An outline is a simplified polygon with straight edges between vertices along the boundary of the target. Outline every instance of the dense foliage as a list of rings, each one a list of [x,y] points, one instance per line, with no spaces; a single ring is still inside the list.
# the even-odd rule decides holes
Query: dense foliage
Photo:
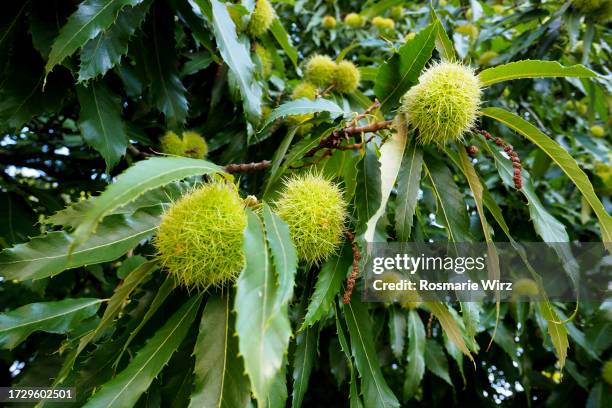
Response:
[[[612,241],[612,189],[611,144],[610,1],[502,1],[300,0],[223,0],[31,0],[5,2],[0,20],[0,291],[0,385],[76,387],[78,406],[319,406],[498,405],[611,406],[612,360],[612,303],[506,302],[500,304],[423,302],[367,303],[360,299],[360,278],[367,242]]]

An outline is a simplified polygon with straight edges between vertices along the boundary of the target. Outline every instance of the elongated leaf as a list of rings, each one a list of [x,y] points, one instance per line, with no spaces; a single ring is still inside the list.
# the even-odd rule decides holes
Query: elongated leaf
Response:
[[[383,15],[387,10],[396,5],[402,4],[405,2],[402,0],[380,0],[375,2],[368,2],[368,4],[372,4],[371,6],[361,11],[362,16],[371,18],[372,17]]]
[[[548,77],[596,77],[597,74],[584,66],[580,64],[566,67],[555,61],[525,60],[510,63],[486,69],[478,75],[483,86],[489,86],[504,81],[523,78]]]
[[[410,237],[414,215],[416,209],[418,194],[420,186],[423,153],[421,147],[417,146],[415,138],[410,138],[403,157],[397,183],[397,197],[396,202],[395,225],[398,241],[407,242]]]
[[[466,345],[462,331],[445,304],[441,302],[426,302],[425,305],[438,320],[443,328],[444,332],[453,343],[455,343],[460,350],[473,361],[473,359],[469,350]]]
[[[27,243],[20,244],[0,252],[0,274],[6,279],[15,279],[21,281],[32,279],[39,279],[56,275],[65,270],[85,265],[90,265],[114,260],[136,246],[142,240],[153,234],[159,222],[159,217],[151,215],[144,210],[131,217],[116,215],[108,218],[99,226],[97,234],[82,244],[75,246],[70,256],[69,249],[74,243],[72,237],[64,231],[55,231],[33,239]]]
[[[540,312],[547,321],[548,331],[553,346],[558,359],[558,362],[561,370],[563,369],[567,355],[567,351],[569,347],[568,334],[566,327],[563,323],[559,323],[560,319],[550,303],[542,301],[538,303]]]
[[[81,110],[79,118],[79,127],[86,142],[97,150],[105,159],[107,170],[112,169],[125,153],[128,143],[128,138],[122,117],[120,99],[115,95],[101,82],[90,83],[87,87],[77,86],[77,93]]]
[[[297,269],[297,255],[291,239],[288,226],[273,212],[268,204],[264,202],[263,207],[263,215],[266,231],[266,235],[274,263],[274,270],[276,271],[278,283],[278,295],[277,293],[275,308],[279,309],[283,307],[287,307],[293,295],[293,288],[295,284],[295,277]]]
[[[244,250],[246,257],[245,266],[237,281],[237,292],[235,306],[237,315],[236,324],[236,330],[239,336],[239,350],[245,361],[245,370],[249,377],[255,398],[261,403],[265,403],[269,390],[273,385],[275,377],[282,367],[284,355],[291,333],[291,327],[285,310],[275,308],[276,300],[279,289],[269,257],[268,248],[261,220],[251,211],[247,209],[248,225],[245,231]]]
[[[425,352],[425,364],[428,370],[452,386],[454,386],[448,372],[448,360],[441,346],[434,339],[429,339],[426,341]]]
[[[0,315],[0,348],[12,349],[23,341],[32,333],[36,331],[43,331],[49,333],[63,334],[76,328],[83,320],[92,316],[96,313],[103,299],[81,298],[79,299],[67,299],[59,301],[29,304]]]
[[[188,103],[186,95],[186,90],[179,77],[177,55],[175,51],[173,16],[160,6],[155,6],[151,12],[149,32],[151,33],[150,46],[145,47],[145,54],[147,58],[147,72],[150,77],[152,98],[158,110],[163,113],[167,124],[172,128],[180,128],[186,121],[188,110]]]
[[[94,232],[102,219],[116,209],[138,198],[141,194],[174,181],[183,179],[190,176],[208,174],[221,171],[219,167],[207,161],[181,157],[157,157],[141,161],[132,166],[119,176],[115,183],[111,184],[103,193],[94,200],[94,204],[81,221],[74,233],[75,243],[79,244],[83,242]]]
[[[283,26],[279,18],[275,18],[270,27],[270,31],[287,56],[291,61],[297,70],[298,65],[297,61],[298,57],[297,51],[292,44],[289,36]]]
[[[350,408],[363,408],[363,403],[360,397],[357,386],[357,378],[354,367],[350,348],[343,328],[339,318],[340,314],[335,302],[334,304],[335,312],[336,330],[340,346],[346,357],[347,365],[350,373],[349,396]]]
[[[399,173],[408,137],[407,132],[407,126],[403,115],[398,115],[395,121],[396,132],[390,137],[380,149],[380,186],[381,198],[377,210],[367,222],[366,231],[364,236],[366,241],[371,242],[375,241],[374,237],[377,224],[379,220],[385,213],[387,203]]]
[[[404,398],[408,400],[414,397],[425,372],[425,347],[426,339],[424,326],[416,310],[412,309],[408,315],[408,350],[406,376],[403,387],[404,393]]]
[[[58,64],[59,64],[67,57],[73,54],[76,50],[84,45],[89,40],[95,37],[101,32],[109,27],[114,21],[119,11],[126,6],[135,6],[143,0],[85,0],[80,4],[78,8],[69,18],[66,24],[62,27],[58,36],[54,41],[45,68],[47,75]]]
[[[59,373],[55,379],[55,385],[61,383],[65,380],[72,370],[75,362],[80,354],[91,342],[95,342],[104,332],[118,315],[128,302],[130,294],[134,291],[147,276],[157,268],[157,264],[153,261],[149,261],[137,266],[117,288],[109,301],[102,318],[95,329],[82,336],[77,347],[69,354],[65,360]]]
[[[435,25],[431,24],[417,34],[415,38],[400,47],[397,53],[380,66],[376,79],[374,90],[377,97],[381,104],[381,110],[388,112],[397,107],[401,97],[414,85],[418,82],[418,78],[426,63],[431,57],[435,44],[437,29]]]
[[[436,49],[444,60],[448,61],[452,61],[456,59],[456,55],[454,47],[452,42],[448,36],[445,29],[434,8],[432,6],[430,10],[430,15],[434,25],[435,25],[437,30],[436,35],[435,45]]]
[[[299,332],[296,337],[296,346],[293,361],[293,375],[292,408],[299,408],[302,404],[304,396],[307,390],[309,380],[317,353],[317,348],[319,340],[319,329],[318,325],[314,325]]]
[[[406,316],[404,312],[399,310],[395,307],[390,309],[389,326],[389,332],[391,347],[394,356],[398,359],[402,358],[405,346],[406,334]]]
[[[274,154],[272,158],[272,165],[270,169],[268,174],[268,178],[264,190],[264,198],[267,196],[271,188],[275,183],[280,175],[279,169],[281,168],[281,165],[299,127],[295,126],[290,128],[287,133],[283,140],[278,147]]]
[[[255,66],[251,58],[250,51],[250,46],[245,37],[239,38],[236,32],[236,27],[230,16],[225,4],[217,0],[195,0],[204,14],[209,10],[208,18],[212,23],[213,28],[217,45],[222,58],[236,78],[242,96],[244,112],[248,120],[253,124],[257,124],[261,115],[261,103],[262,91],[261,86],[258,81],[254,78]]]
[[[342,246],[339,254],[333,256],[324,263],[321,270],[318,274],[314,292],[309,303],[307,312],[302,325],[301,330],[312,325],[317,322],[328,313],[333,303],[335,297],[339,292],[343,282],[347,275],[348,269],[352,262],[352,254],[350,245],[346,244]]]
[[[463,195],[459,190],[448,167],[442,162],[434,158],[424,162],[425,173],[431,183],[432,191],[437,200],[439,207],[438,212],[441,216],[441,221],[446,227],[449,241],[458,242],[469,242],[471,239],[469,231],[469,220]]]
[[[399,407],[399,402],[387,384],[380,368],[372,334],[371,322],[365,305],[358,300],[358,296],[353,296],[351,302],[344,307],[344,313],[350,336],[351,350],[358,371],[361,377],[361,389],[366,407]]]
[[[147,342],[143,348],[139,350],[135,357],[126,368],[111,380],[103,385],[91,398],[85,406],[89,408],[98,407],[107,408],[133,406],[148,388],[167,363],[174,352],[182,342],[195,318],[202,299],[202,293],[189,299]]]
[[[375,152],[370,148],[366,146],[364,155],[362,159],[357,165],[357,182],[355,196],[355,205],[357,216],[357,232],[360,233],[366,230],[368,220],[372,218],[380,206],[382,196],[381,189],[381,165]]]
[[[204,310],[194,351],[196,359],[194,371],[195,375],[194,386],[189,407],[213,407],[242,408],[249,404],[250,398],[248,378],[244,374],[243,360],[238,356],[238,343],[233,331],[233,317],[231,311],[230,297],[228,295],[209,297]]]
[[[152,0],[145,0],[133,7],[126,7],[120,11],[115,22],[107,30],[100,32],[97,36],[86,43],[81,50],[80,55],[80,66],[78,80],[85,81],[104,74],[120,62],[123,55],[127,54],[129,39],[144,20],[148,9],[151,4]]]
[[[296,100],[284,103],[271,112],[263,127],[265,127],[272,123],[277,119],[288,116],[324,112],[329,112],[331,117],[335,118],[345,113],[343,109],[335,103],[329,100],[318,98],[314,100],[310,100],[306,98],[301,98]]]
[[[523,136],[535,144],[551,158],[575,184],[589,204],[595,213],[600,223],[603,242],[612,242],[612,219],[595,193],[593,187],[584,171],[580,168],[574,158],[564,149],[531,124],[518,116],[499,108],[487,108],[482,111],[483,115],[487,116],[499,121]]]

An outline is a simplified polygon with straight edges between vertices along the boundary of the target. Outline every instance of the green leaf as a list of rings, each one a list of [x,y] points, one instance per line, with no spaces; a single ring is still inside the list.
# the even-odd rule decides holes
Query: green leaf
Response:
[[[352,354],[355,360],[356,367],[361,376],[361,389],[366,407],[399,407],[399,402],[387,384],[381,371],[372,335],[372,330],[370,318],[365,305],[358,300],[358,296],[353,296],[351,302],[344,307],[344,314],[349,331]]]
[[[555,218],[541,201],[537,194],[529,173],[522,169],[522,185],[521,192],[526,197],[530,215],[536,233],[541,237],[544,242],[568,242],[569,240],[565,225]],[[514,173],[512,164],[508,159],[504,158],[499,150],[493,147],[485,147],[492,152],[498,171],[504,183],[511,188],[515,187],[513,179]]]
[[[389,332],[391,349],[395,358],[400,359],[402,358],[405,344],[406,332],[406,317],[405,313],[396,307],[390,308],[389,325]]]
[[[93,206],[82,219],[74,233],[75,244],[79,244],[85,241],[91,234],[95,232],[98,225],[104,217],[119,208],[135,200],[141,195],[150,190],[160,187],[173,181],[180,180],[186,177],[220,172],[221,168],[207,161],[181,157],[156,157],[141,161],[132,166],[119,176],[115,182],[107,187],[105,191],[93,201]]]
[[[93,82],[86,87],[77,85],[77,94],[81,109],[79,117],[79,127],[86,142],[97,150],[103,156],[108,171],[114,167],[125,153],[128,143],[128,138],[122,116],[120,99],[110,91],[106,85],[101,82]]]
[[[120,63],[122,56],[126,54],[128,50],[128,43],[130,38],[141,24],[143,22],[152,0],[146,0],[133,7],[126,7],[120,11],[115,22],[107,29],[101,32],[94,38],[88,41],[81,50],[80,55],[80,66],[78,76],[78,81],[85,81],[104,74],[116,65]]]
[[[428,370],[452,386],[454,386],[450,378],[448,371],[448,360],[441,346],[433,339],[427,339],[425,347],[425,364]]]
[[[138,287],[143,280],[157,268],[156,261],[150,261],[136,267],[119,286],[116,287],[114,292],[107,305],[102,318],[94,330],[90,331],[81,338],[77,347],[69,355],[64,361],[62,368],[57,376],[55,380],[55,385],[63,382],[72,370],[77,358],[80,354],[91,342],[95,342],[104,332],[127,304],[131,293]]]
[[[296,346],[293,358],[293,375],[292,408],[297,408],[301,407],[306,390],[307,392],[308,383],[317,354],[317,348],[319,340],[319,328],[317,324],[299,332],[296,336]]]
[[[295,126],[289,129],[283,140],[279,145],[274,154],[272,158],[272,164],[268,173],[268,179],[267,179],[263,194],[265,199],[268,194],[271,188],[278,180],[280,174],[279,170],[283,161],[299,127]]]
[[[602,241],[607,243],[612,242],[612,219],[595,193],[592,185],[587,176],[574,159],[568,152],[528,122],[518,116],[499,108],[487,108],[482,110],[483,115],[497,120],[522,135],[535,144],[551,158],[575,184],[589,204],[595,213],[599,221],[602,235]]]
[[[584,66],[580,64],[566,67],[555,61],[525,60],[510,63],[486,69],[478,74],[482,86],[489,86],[504,81],[524,78],[547,77],[579,77],[583,78],[590,77],[596,77],[597,74]]]
[[[589,393],[586,403],[585,408],[600,408],[609,407],[612,403],[612,396],[609,390],[609,384],[599,381],[592,387]]]
[[[439,206],[438,210],[442,223],[446,226],[449,241],[456,242],[471,242],[471,237],[469,231],[469,219],[463,195],[459,190],[448,167],[441,161],[435,158],[427,157],[424,163],[425,173],[429,180],[432,191],[437,200]]]
[[[339,254],[333,256],[326,261],[318,274],[314,292],[311,297],[307,312],[300,330],[311,326],[323,317],[327,315],[336,295],[338,294],[347,275],[348,269],[352,263],[352,253],[349,244],[345,243],[342,247]]]
[[[546,301],[538,302],[539,309],[541,314],[547,321],[547,325],[548,333],[557,356],[559,365],[561,371],[563,369],[567,355],[567,351],[569,347],[568,334],[567,330],[564,324],[560,322],[559,316],[557,314],[550,303]]]
[[[70,256],[68,251],[75,243],[71,236],[64,231],[55,231],[33,239],[26,243],[17,245],[0,252],[0,274],[6,279],[12,279],[23,281],[31,279],[35,280],[56,275],[65,270],[85,265],[91,265],[114,260],[136,246],[142,240],[153,234],[159,222],[159,218],[143,211],[131,217],[116,215],[108,218],[100,225],[96,234],[82,244],[75,245]]]
[[[263,126],[263,129],[278,119],[283,117],[295,115],[308,114],[322,112],[329,112],[332,119],[334,119],[341,115],[345,114],[345,111],[335,103],[329,100],[318,98],[313,101],[306,98],[301,98],[296,100],[284,103],[272,111]]]
[[[58,36],[54,41],[45,68],[47,75],[56,65],[60,63],[66,58],[74,53],[78,49],[85,45],[87,41],[93,38],[113,24],[120,10],[126,6],[135,6],[143,0],[86,0],[79,4],[78,8],[69,18],[67,22],[61,29]]]
[[[434,25],[435,25],[437,30],[435,44],[436,49],[439,53],[443,60],[449,61],[453,61],[456,59],[456,55],[454,47],[452,42],[448,36],[445,29],[434,8],[432,6],[430,9],[430,15]]]
[[[403,387],[404,393],[404,398],[408,400],[415,396],[425,371],[425,346],[426,340],[425,333],[425,329],[417,311],[411,308],[408,315],[408,352],[407,359],[406,376]]]
[[[241,408],[247,406],[250,400],[250,396],[248,379],[245,375],[243,363],[238,354],[238,341],[233,332],[233,317],[231,310],[230,297],[226,294],[222,296],[213,296],[209,298],[205,307],[200,324],[199,332],[194,351],[196,361],[194,371],[195,376],[193,392],[191,396],[190,407],[214,407]]]
[[[381,217],[385,214],[387,203],[399,173],[407,141],[407,126],[403,114],[396,117],[395,124],[396,132],[393,133],[380,148],[380,186],[381,198],[376,211],[367,222],[366,229],[364,237],[367,242],[375,242],[375,234],[376,226]]]
[[[255,398],[261,403],[265,403],[268,393],[274,382],[276,376],[283,366],[284,355],[291,335],[291,328],[286,311],[275,307],[279,289],[273,270],[268,251],[268,247],[261,220],[251,211],[247,209],[248,225],[244,234],[244,251],[246,259],[244,268],[237,281],[237,293],[235,303],[235,307],[237,315],[236,328],[239,338],[239,350],[245,361],[245,370],[249,377]]]
[[[297,51],[292,44],[290,39],[279,18],[275,18],[270,27],[270,31],[287,56],[291,61],[296,69],[298,68],[298,61],[297,63],[298,55]]]
[[[163,113],[167,124],[174,129],[178,129],[185,123],[188,112],[187,92],[179,77],[177,55],[175,49],[173,16],[160,6],[154,8],[149,19],[150,26],[148,31],[152,37],[147,39],[150,44],[144,49],[147,60],[147,72],[150,78],[151,86],[151,94],[154,102],[159,111]]]
[[[340,346],[346,357],[347,365],[350,373],[349,396],[350,408],[363,408],[363,404],[359,395],[357,387],[357,378],[353,364],[353,360],[351,356],[351,351],[347,341],[344,329],[342,327],[339,317],[340,313],[334,302],[335,319],[336,323],[336,330]]]
[[[277,309],[287,307],[293,296],[293,288],[295,284],[295,277],[297,269],[297,254],[291,239],[288,226],[275,214],[267,203],[263,203],[263,215],[266,231],[266,235],[268,243],[274,262],[274,269],[277,275],[278,290],[275,307]]]
[[[134,358],[125,369],[98,389],[85,406],[89,408],[98,407],[107,408],[133,406],[148,388],[167,363],[174,352],[182,342],[196,317],[202,298],[202,293],[190,298],[147,342],[138,352]]]
[[[466,345],[462,331],[445,304],[441,302],[425,302],[425,305],[438,320],[448,338],[467,356],[473,361],[474,361],[469,350]]]
[[[366,147],[364,155],[362,159],[357,165],[357,182],[355,196],[355,206],[357,217],[357,232],[361,233],[365,231],[367,222],[372,218],[380,206],[382,196],[381,189],[381,165],[376,154],[370,147]]]
[[[399,5],[404,3],[404,0],[381,0],[376,2],[368,2],[368,4],[372,4],[371,6],[361,11],[360,15],[371,18],[377,16],[383,15],[387,10],[394,6]]]
[[[397,191],[395,221],[395,227],[398,240],[406,243],[410,237],[417,201],[420,185],[423,153],[422,148],[416,144],[416,140],[412,136],[404,153],[397,183]]]
[[[208,15],[208,20],[211,21],[215,35],[217,46],[222,58],[236,78],[241,93],[245,115],[250,123],[254,124],[258,124],[261,114],[261,107],[262,91],[260,83],[254,78],[255,67],[250,54],[250,46],[246,37],[239,38],[236,32],[236,27],[229,14],[226,4],[216,0],[210,0],[209,2],[202,0],[196,0],[196,5],[197,3],[204,14],[209,4],[212,6],[211,15]]]
[[[79,299],[67,299],[59,301],[29,304],[0,315],[0,348],[12,349],[18,345],[34,332],[43,331],[48,333],[63,334],[76,328],[83,320],[92,316],[96,313],[103,299],[81,298]]]
[[[397,107],[401,97],[414,85],[418,82],[418,78],[426,63],[431,57],[435,44],[437,29],[433,24],[428,26],[417,34],[415,38],[401,46],[397,52],[379,68],[374,89],[376,96],[381,103],[381,111],[388,112]]]

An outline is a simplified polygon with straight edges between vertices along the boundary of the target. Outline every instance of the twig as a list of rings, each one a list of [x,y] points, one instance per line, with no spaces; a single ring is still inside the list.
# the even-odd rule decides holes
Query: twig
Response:
[[[340,146],[343,139],[349,139],[350,135],[354,134],[371,133],[389,127],[393,122],[391,119],[386,121],[376,122],[362,126],[353,126],[353,125],[334,131],[328,136],[320,141],[319,145],[316,146],[307,152],[303,157],[312,157],[317,152],[322,149],[341,149]]]
[[[355,241],[355,236],[353,232],[347,231],[345,234],[347,238],[351,241],[351,245],[353,256],[352,271],[347,281],[347,285],[346,290],[343,297],[343,303],[347,305],[350,301],[351,297],[359,270],[359,262],[361,258],[361,254],[357,245]]]
[[[128,151],[135,157],[146,158],[146,157],[150,157],[152,155],[149,153],[143,152],[134,146],[130,144],[127,147]]]
[[[315,165],[319,163],[324,159],[332,155],[332,151],[330,150],[326,150],[323,154],[311,162],[304,163],[304,164],[296,166],[297,165],[290,165],[289,168],[292,169],[298,169],[308,167]]]
[[[512,145],[508,144],[499,137],[493,137],[491,134],[484,130],[481,129],[477,132],[484,136],[486,140],[490,140],[494,142],[497,146],[501,147],[508,155],[512,163],[514,170],[514,175],[513,179],[515,188],[520,190],[522,187],[522,183],[521,172],[522,168],[521,161],[518,155],[514,150]]]
[[[239,173],[252,172],[264,170],[272,166],[272,162],[268,160],[264,160],[260,162],[229,164],[223,167],[224,171],[228,173]]]

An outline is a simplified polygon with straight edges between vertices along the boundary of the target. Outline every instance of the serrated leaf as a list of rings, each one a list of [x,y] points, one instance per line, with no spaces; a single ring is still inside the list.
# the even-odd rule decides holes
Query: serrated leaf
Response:
[[[128,50],[128,43],[130,38],[141,24],[145,17],[152,0],[145,0],[133,7],[126,7],[120,11],[114,23],[107,29],[101,32],[94,38],[88,41],[81,50],[80,55],[80,64],[78,76],[78,81],[86,81],[104,74],[116,65],[120,63],[122,56],[126,54]]]
[[[366,407],[399,407],[399,402],[387,384],[381,371],[372,334],[371,322],[365,305],[358,300],[358,296],[353,296],[351,301],[343,309],[346,322],[349,330],[351,347],[352,354],[361,377],[361,389]]]
[[[560,323],[559,317],[551,305],[548,301],[543,301],[538,303],[540,312],[547,322],[547,329],[554,349],[558,359],[560,370],[563,370],[569,346],[568,335],[567,329],[563,323]]]
[[[244,244],[245,266],[237,281],[237,293],[235,303],[235,307],[237,315],[236,328],[239,338],[239,350],[245,361],[245,370],[250,380],[254,396],[260,403],[264,404],[270,389],[274,384],[275,378],[283,365],[284,356],[291,333],[291,327],[285,310],[276,308],[276,299],[279,293],[279,288],[273,271],[263,226],[261,220],[252,211],[247,210],[248,224],[244,234]]]
[[[362,159],[357,165],[357,182],[355,196],[355,207],[357,215],[357,233],[365,232],[367,221],[373,217],[380,205],[382,196],[381,189],[381,174],[380,163],[376,154],[370,147],[366,147],[364,155]]]
[[[109,27],[114,21],[119,11],[126,6],[135,6],[143,0],[86,0],[81,3],[76,11],[71,15],[66,23],[61,29],[58,36],[54,41],[45,68],[46,75],[55,67],[81,47],[89,40],[95,37],[101,32]]]
[[[291,238],[288,226],[275,214],[267,203],[263,203],[263,216],[268,244],[274,261],[274,270],[276,271],[278,287],[275,308],[280,309],[288,306],[293,296],[293,288],[295,284],[295,278],[298,263],[297,254]]]
[[[250,400],[250,396],[248,379],[245,375],[243,363],[238,354],[238,342],[233,330],[234,319],[231,312],[230,297],[226,294],[222,296],[213,296],[209,298],[203,312],[199,328],[199,332],[194,351],[196,361],[194,369],[195,379],[189,407],[208,407],[241,408],[247,406]]]
[[[572,66],[566,67],[555,61],[527,60],[513,62],[483,70],[478,76],[482,86],[489,86],[504,81],[525,78],[548,77],[577,77],[584,78],[597,76],[597,74],[584,66],[585,65],[577,64]]]
[[[296,115],[309,114],[323,112],[329,112],[332,119],[334,119],[341,115],[345,114],[344,110],[334,102],[330,100],[319,98],[312,100],[305,98],[302,98],[282,104],[271,112],[263,126],[265,128],[279,118]]]
[[[26,243],[17,245],[0,252],[0,274],[6,279],[13,279],[22,281],[31,279],[35,280],[56,275],[65,270],[85,265],[91,265],[114,260],[136,246],[142,240],[152,235],[156,229],[160,218],[143,211],[131,217],[117,215],[107,218],[100,226],[96,234],[82,244],[74,246],[70,256],[69,249],[74,245],[74,241],[70,235],[64,231],[55,231],[33,239]]]
[[[98,407],[106,408],[132,406],[136,403],[141,395],[146,391],[184,339],[197,314],[203,295],[199,294],[191,298],[180,308],[171,317],[147,342],[137,353],[134,358],[123,371],[99,388],[84,406],[89,408]]]
[[[239,38],[237,34],[235,25],[230,16],[226,4],[216,0],[210,0],[209,3],[203,0],[194,1],[200,6],[201,11],[205,14],[208,8],[210,14],[207,15],[208,19],[212,24],[215,35],[216,43],[222,58],[236,78],[242,98],[245,115],[250,123],[254,124],[258,124],[261,114],[261,109],[262,89],[260,83],[254,78],[255,67],[250,54],[250,46],[246,37]]]
[[[405,151],[397,181],[397,191],[395,221],[395,225],[398,241],[407,242],[410,237],[417,201],[420,185],[423,153],[422,148],[416,144],[416,140],[413,136],[409,141]]]
[[[317,322],[328,313],[347,275],[348,269],[352,262],[352,253],[349,245],[345,243],[342,247],[339,254],[334,255],[325,262],[318,274],[314,292],[311,297],[307,312],[302,325],[301,329],[311,326]]]
[[[174,129],[180,128],[186,121],[188,110],[187,91],[179,77],[177,56],[174,39],[174,23],[173,16],[161,7],[154,7],[148,20],[150,24],[148,31],[150,35],[149,46],[145,47],[145,53],[147,60],[147,72],[150,78],[151,86],[151,94],[155,105],[159,111],[163,113],[167,124]]]
[[[80,222],[73,235],[76,246],[83,242],[94,232],[102,219],[115,210],[135,200],[141,195],[150,190],[160,187],[173,181],[180,180],[186,177],[220,172],[221,168],[207,161],[182,157],[157,157],[140,161],[118,176],[116,181],[107,187],[105,191],[93,201],[93,205]]]
[[[608,243],[612,242],[612,219],[595,193],[592,185],[587,176],[579,166],[574,158],[564,149],[531,124],[520,117],[514,114],[499,108],[486,108],[482,110],[482,114],[498,121],[520,134],[536,145],[543,151],[557,164],[580,191],[591,207],[599,220],[603,242]]]
[[[49,333],[62,334],[74,329],[85,319],[94,315],[103,301],[102,299],[82,298],[80,299],[66,299],[58,301],[29,304],[0,315],[0,348],[12,349],[22,342],[33,332],[42,331]]]
[[[359,395],[357,384],[357,378],[353,364],[353,361],[350,348],[344,330],[340,321],[340,313],[334,302],[334,313],[336,324],[336,330],[340,346],[346,357],[347,365],[350,373],[349,396],[350,408],[363,408],[363,404]]]
[[[281,165],[299,127],[295,126],[289,129],[283,140],[279,145],[274,154],[272,158],[272,164],[268,173],[268,178],[265,186],[263,195],[266,197],[270,189],[275,183],[280,175],[279,169],[281,168]]]
[[[408,400],[415,396],[416,392],[425,372],[425,345],[426,339],[424,326],[416,310],[410,309],[408,316],[408,351],[407,358],[406,377],[403,386],[404,398]]]
[[[101,82],[93,82],[86,87],[77,85],[77,94],[81,109],[79,117],[79,127],[86,142],[97,150],[103,156],[108,171],[114,167],[125,153],[128,143],[128,137],[122,116],[120,99],[110,91],[106,85]]]
[[[318,325],[314,325],[298,332],[296,336],[296,345],[293,360],[293,377],[292,408],[298,408],[302,406],[303,399],[307,389],[309,380],[317,354],[317,349],[319,341],[319,329]]]
[[[289,36],[283,26],[279,18],[275,18],[270,27],[270,31],[287,56],[293,64],[296,69],[298,68],[298,62],[297,64],[298,55],[297,51],[292,44]]]
[[[438,203],[438,210],[442,223],[446,226],[449,241],[456,242],[471,242],[469,230],[469,219],[463,195],[458,188],[453,179],[452,174],[444,162],[431,157],[427,157],[424,163],[425,174],[428,179],[435,197]]]
[[[447,337],[467,356],[474,362],[473,358],[465,342],[462,331],[445,304],[441,302],[425,302],[425,305],[438,320]]]
[[[376,226],[381,217],[385,214],[387,203],[399,173],[408,137],[408,132],[406,123],[403,115],[396,116],[395,125],[396,131],[386,141],[380,149],[380,186],[381,198],[377,210],[367,222],[366,229],[364,237],[367,242],[374,242]]]
[[[426,63],[431,57],[435,44],[437,29],[435,25],[431,24],[422,30],[412,39],[399,48],[398,52],[380,66],[376,79],[374,90],[376,96],[381,103],[381,111],[388,112],[396,108],[402,96],[414,85],[418,82],[418,78]]]
[[[441,346],[433,339],[427,339],[425,349],[425,365],[428,370],[452,386],[454,386],[450,378],[448,370],[448,360]]]

